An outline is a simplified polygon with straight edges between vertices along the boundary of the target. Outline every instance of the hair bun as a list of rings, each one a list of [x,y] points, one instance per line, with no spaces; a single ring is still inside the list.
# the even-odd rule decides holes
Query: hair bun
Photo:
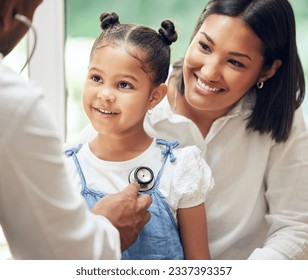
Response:
[[[101,23],[100,25],[103,30],[107,29],[115,25],[120,23],[118,14],[114,12],[110,13],[102,13],[100,17],[100,21]]]
[[[178,36],[176,30],[175,32],[175,27],[172,21],[168,20],[164,20],[161,24],[161,27],[158,32],[159,32],[166,43],[168,45],[170,45],[177,40]]]

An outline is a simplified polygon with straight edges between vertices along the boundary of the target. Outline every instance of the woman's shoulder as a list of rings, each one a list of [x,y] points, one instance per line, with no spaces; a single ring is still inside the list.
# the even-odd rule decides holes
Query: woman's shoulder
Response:
[[[175,151],[176,155],[180,156],[182,158],[186,158],[188,157],[193,159],[194,160],[198,160],[203,159],[202,152],[196,145],[188,145],[188,146],[177,148]]]
[[[295,111],[293,124],[292,129],[308,130],[308,114],[305,113],[303,105],[302,105]]]

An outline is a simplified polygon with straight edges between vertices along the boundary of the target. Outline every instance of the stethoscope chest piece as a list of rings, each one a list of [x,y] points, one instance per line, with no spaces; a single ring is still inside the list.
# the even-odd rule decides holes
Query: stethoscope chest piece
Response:
[[[148,167],[142,166],[136,168],[130,172],[128,180],[129,180],[129,183],[138,183],[140,187],[140,190],[141,192],[150,190],[154,185],[154,174],[152,170]]]

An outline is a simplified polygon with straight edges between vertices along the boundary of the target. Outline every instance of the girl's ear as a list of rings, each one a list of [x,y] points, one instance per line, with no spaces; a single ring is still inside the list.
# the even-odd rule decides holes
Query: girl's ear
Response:
[[[165,83],[161,83],[158,87],[154,88],[151,93],[148,106],[148,109],[152,109],[164,98],[167,93],[167,85]]]
[[[279,59],[278,59],[274,61],[271,67],[263,72],[262,73],[259,78],[257,82],[264,82],[274,76],[277,71],[282,64],[282,61]]]

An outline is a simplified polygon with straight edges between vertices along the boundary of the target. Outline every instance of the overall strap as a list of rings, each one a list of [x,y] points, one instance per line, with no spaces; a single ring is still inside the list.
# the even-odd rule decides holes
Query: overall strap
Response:
[[[161,153],[163,156],[163,163],[161,168],[159,171],[155,181],[154,187],[158,186],[164,169],[165,164],[169,155],[170,161],[171,162],[175,162],[176,160],[176,158],[173,153],[173,149],[179,145],[179,143],[178,141],[174,141],[170,142],[163,139],[156,139],[156,144],[165,146],[165,150],[164,148]]]
[[[81,180],[82,186],[82,188],[81,193],[83,193],[85,191],[86,187],[86,181],[80,165],[79,161],[77,157],[77,153],[79,152],[82,147],[82,144],[80,144],[76,147],[74,147],[69,149],[65,151],[65,155],[68,157],[72,157],[74,161],[77,171]]]

